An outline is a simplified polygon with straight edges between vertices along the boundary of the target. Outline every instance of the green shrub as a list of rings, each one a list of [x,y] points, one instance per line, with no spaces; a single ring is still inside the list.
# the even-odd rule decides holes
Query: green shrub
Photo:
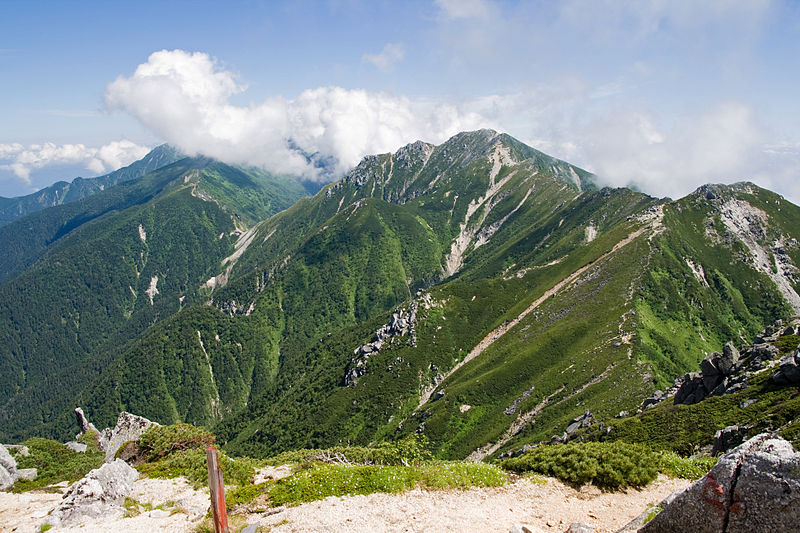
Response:
[[[216,436],[201,427],[197,427],[187,424],[179,423],[168,426],[152,426],[141,437],[138,444],[146,461],[137,467],[140,472],[150,477],[169,478],[183,476],[196,487],[206,486],[208,482],[206,455],[206,448],[214,444]],[[220,451],[219,458],[225,484],[244,485],[251,483],[258,462],[247,458],[233,459]]]
[[[713,457],[685,458],[674,452],[668,451],[658,452],[659,472],[663,473],[672,477],[694,480],[701,478],[717,463],[718,459]]]
[[[295,464],[315,462],[348,463],[352,464],[365,465],[406,466],[417,465],[431,459],[431,454],[428,450],[428,442],[425,437],[412,434],[398,441],[387,443],[382,443],[375,447],[346,447],[342,446],[323,449],[306,449],[287,451],[264,461],[270,465]]]
[[[101,466],[105,456],[97,447],[96,436],[91,435],[85,436],[80,439],[88,445],[85,453],[81,453],[71,450],[61,443],[56,441],[42,438],[32,438],[22,443],[29,448],[29,456],[16,456],[17,468],[37,468],[37,478],[32,481],[20,480],[15,483],[12,490],[16,493],[40,488],[63,481],[73,482],[81,478],[91,470]]]
[[[580,485],[591,482],[600,487],[610,489],[629,486],[638,487],[647,485],[657,477],[659,463],[656,455],[642,446],[632,445],[620,442],[606,443],[591,442],[541,446],[519,457],[507,459],[501,463],[502,467],[518,473],[531,471],[554,477],[566,482]]]
[[[172,478],[183,476],[193,485],[198,488],[208,485],[206,454],[204,449],[190,449],[177,451],[155,461],[144,463],[137,467],[140,472],[148,477],[159,478]],[[246,485],[251,483],[258,463],[254,460],[247,458],[232,459],[220,451],[219,456],[220,465],[223,473],[223,479],[226,484],[239,485]]]
[[[182,423],[166,426],[152,426],[139,438],[139,445],[148,461],[153,461],[179,451],[192,450],[201,450],[205,452],[206,447],[214,445],[215,436],[204,428]]]

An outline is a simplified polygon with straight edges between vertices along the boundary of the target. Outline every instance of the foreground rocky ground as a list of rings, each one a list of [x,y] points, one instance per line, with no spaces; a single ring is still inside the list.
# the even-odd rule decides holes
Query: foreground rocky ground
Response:
[[[373,494],[368,496],[336,497],[297,506],[244,515],[241,524],[259,524],[263,531],[286,532],[386,532],[465,531],[508,532],[521,523],[533,531],[564,532],[574,521],[590,525],[597,532],[616,531],[651,505],[656,504],[673,492],[689,485],[689,481],[662,477],[642,490],[630,489],[623,492],[603,492],[591,486],[576,490],[556,480],[547,478],[520,479],[504,487],[455,491],[430,491],[414,490],[399,494]],[[209,504],[207,491],[192,489],[183,479],[167,480],[141,479],[135,482],[131,498],[154,509],[128,518],[113,516],[96,519],[83,525],[69,528],[53,527],[52,532],[106,532],[110,531],[143,532],[159,531],[190,532],[201,522]],[[60,503],[63,494],[36,491],[22,494],[0,492],[0,532],[37,533],[46,515]]]

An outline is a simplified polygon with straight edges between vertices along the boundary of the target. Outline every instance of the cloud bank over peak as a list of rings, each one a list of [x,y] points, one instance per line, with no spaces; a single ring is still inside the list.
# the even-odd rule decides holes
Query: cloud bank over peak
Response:
[[[189,154],[201,153],[227,162],[261,166],[273,172],[299,174],[312,179],[319,176],[305,155],[317,154],[335,158],[337,172],[343,172],[355,165],[364,155],[393,151],[404,144],[419,139],[440,142],[461,131],[487,126],[486,119],[456,106],[361,90],[327,87],[306,90],[291,100],[277,95],[257,104],[242,106],[231,103],[230,98],[245,89],[230,71],[224,70],[209,54],[179,50],[154,52],[130,77],[119,77],[107,86],[105,99],[108,108],[126,111],[161,138]]]
[[[229,163],[259,166],[274,172],[301,175],[308,179],[327,180],[352,168],[366,155],[389,152],[417,139],[438,144],[460,131],[490,128],[505,132],[541,150],[595,172],[603,185],[633,186],[654,196],[682,197],[701,184],[750,180],[799,202],[800,145],[790,139],[783,143],[762,125],[754,105],[734,99],[722,100],[703,109],[674,114],[660,113],[640,102],[632,104],[618,94],[649,75],[646,67],[637,68],[630,77],[594,85],[575,75],[524,86],[513,92],[475,96],[455,101],[421,98],[333,86],[308,89],[291,99],[278,95],[244,106],[232,101],[247,88],[207,53],[165,49],[154,53],[129,76],[122,76],[106,86],[106,107],[129,113],[158,137],[189,154],[203,154]],[[310,160],[311,154],[333,163],[324,175]],[[484,5],[478,1],[469,11],[455,10],[450,16],[466,17]]]

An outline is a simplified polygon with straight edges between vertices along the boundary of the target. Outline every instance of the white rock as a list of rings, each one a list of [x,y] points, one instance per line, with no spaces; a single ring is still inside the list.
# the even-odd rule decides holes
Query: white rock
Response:
[[[122,515],[123,511],[122,505],[126,496],[130,493],[133,483],[138,477],[138,472],[122,460],[118,459],[111,463],[106,463],[101,467],[90,472],[71,487],[60,504],[48,517],[46,522],[54,526],[66,526],[77,525],[98,517],[106,517],[116,515]]]

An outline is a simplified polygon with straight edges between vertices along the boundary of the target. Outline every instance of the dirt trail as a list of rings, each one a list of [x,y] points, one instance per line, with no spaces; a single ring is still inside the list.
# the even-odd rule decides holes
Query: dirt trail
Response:
[[[548,479],[539,485],[524,478],[500,488],[437,491],[431,492],[417,489],[399,494],[377,494],[339,498],[335,497],[290,508],[271,515],[252,515],[249,522],[271,527],[272,533],[317,532],[378,533],[383,532],[439,532],[443,531],[508,533],[513,525],[524,524],[533,532],[564,532],[572,522],[582,522],[593,527],[597,533],[616,531],[653,504],[657,504],[674,491],[685,488],[689,481],[661,478],[642,490],[630,489],[624,492],[603,492],[591,486],[576,490],[556,480]]]
[[[603,492],[589,485],[577,490],[553,479],[540,478],[538,483],[526,478],[519,479],[502,487],[431,491],[417,489],[398,494],[374,494],[366,496],[333,497],[293,507],[271,509],[265,513],[255,513],[237,517],[236,523],[259,524],[274,532],[425,532],[429,531],[508,532],[514,524],[523,524],[533,531],[564,532],[572,522],[582,522],[594,527],[596,532],[615,531],[653,504],[660,502],[668,495],[689,485],[689,481],[662,477],[641,490],[632,489],[622,492]],[[117,531],[144,533],[156,531],[189,532],[195,529],[208,509],[208,491],[195,491],[182,480],[141,479],[136,482],[132,498],[143,504],[149,503],[154,509],[134,517],[108,516],[71,528],[52,528],[53,533],[79,532],[83,533]],[[62,494],[38,492],[19,494],[0,492],[0,532],[37,533],[44,518],[60,501]]]

